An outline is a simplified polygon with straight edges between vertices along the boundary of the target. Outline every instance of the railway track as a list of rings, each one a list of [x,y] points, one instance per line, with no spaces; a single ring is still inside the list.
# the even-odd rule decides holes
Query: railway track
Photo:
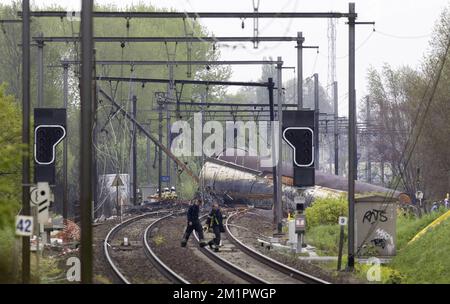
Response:
[[[217,270],[221,267],[216,262],[212,262],[205,258],[203,254],[199,252],[199,248],[195,245],[189,245],[185,248],[181,248],[179,242],[179,238],[185,230],[185,222],[184,218],[178,217],[174,217],[170,214],[157,220],[145,228],[144,236],[144,242],[146,249],[146,254],[158,270],[166,279],[175,284],[208,283],[243,283],[248,282],[239,278],[242,276],[230,274],[227,270],[223,269]],[[176,234],[176,241],[169,240],[169,236]],[[162,238],[165,240],[163,245],[158,244],[158,238]],[[175,228],[179,230],[174,234]],[[165,250],[161,247],[166,247]]]
[[[300,283],[313,284],[331,284],[326,281],[314,276],[291,267],[273,259],[246,245],[235,236],[231,231],[230,227],[231,219],[236,216],[244,212],[234,212],[226,219],[225,223],[225,227],[227,238],[234,246],[249,256],[258,261],[262,263],[276,271],[284,274],[296,280]]]
[[[210,259],[228,271],[236,275],[244,280],[249,283],[258,284],[268,284],[269,282],[253,274],[234,264],[230,262],[226,259],[221,256],[222,255],[217,254],[207,247],[204,247],[199,250],[203,253]],[[194,235],[198,243],[199,241],[198,235],[194,231]],[[201,220],[206,218],[207,214],[201,217]]]
[[[149,231],[156,225],[161,221],[173,215],[174,214],[170,214],[166,216],[161,218],[160,218],[151,224],[146,228],[143,236],[144,248],[146,254],[152,261],[157,269],[168,279],[172,282],[178,284],[190,284],[190,282],[185,279],[175,272],[160,259],[157,256],[150,246],[148,241],[149,237]]]
[[[254,284],[288,283],[297,284],[302,283],[327,284],[328,282],[283,264],[273,259],[262,254],[246,245],[234,236],[230,228],[231,219],[242,212],[235,212],[228,217],[225,223],[226,233],[224,240],[224,246],[231,250],[222,250],[218,253],[213,252],[210,248],[206,247],[199,249],[202,254],[225,271],[241,279],[242,282]],[[151,222],[144,225],[145,227],[141,240],[143,249],[140,254],[152,264],[168,283],[181,284],[191,284],[190,279],[186,278],[186,275],[174,270],[175,266],[163,261],[152,248],[150,242],[152,231],[157,226],[161,226],[162,221],[172,218],[175,214],[172,210],[165,210],[163,211],[151,212],[131,218],[113,227],[109,232],[104,241],[104,252],[109,265],[116,276],[118,281],[125,284],[131,284],[131,275],[127,277],[123,270],[114,260],[110,253],[111,241],[120,231],[133,224],[146,220]],[[193,236],[199,241],[196,232]],[[206,215],[200,218],[204,219]],[[176,246],[180,246],[177,242]]]
[[[125,284],[129,284],[134,283],[130,280],[131,275],[127,277],[125,273],[124,268],[126,268],[126,265],[121,265],[118,262],[118,256],[112,257],[113,254],[111,250],[114,246],[113,241],[118,234],[124,232],[126,229],[135,224],[141,224],[141,222],[150,221],[156,222],[161,219],[160,215],[168,213],[169,215],[173,214],[171,210],[162,210],[158,211],[150,212],[140,215],[136,216],[126,220],[125,221],[114,226],[108,233],[104,240],[103,245],[103,251],[107,261],[107,263],[110,268],[115,276],[116,281]],[[138,246],[142,245],[145,249],[141,251],[139,249],[137,255],[138,255],[139,265],[145,265],[148,259],[145,246],[145,242],[140,238],[136,234],[135,239],[140,240],[143,242]],[[133,235],[133,231],[129,231],[128,234]],[[134,263],[138,263],[135,259]],[[116,252],[114,254],[118,255]]]
[[[234,235],[226,233],[228,234],[222,236],[223,245],[221,251],[217,253],[206,247],[202,248],[201,250],[206,256],[225,269],[241,278],[248,283],[253,284],[294,284],[305,283],[305,281],[298,278],[294,278],[290,273],[288,274],[265,263],[264,263],[246,250],[243,243],[239,244],[234,243]],[[226,228],[228,225],[228,219],[225,224]],[[198,237],[196,234],[196,238],[198,242]]]

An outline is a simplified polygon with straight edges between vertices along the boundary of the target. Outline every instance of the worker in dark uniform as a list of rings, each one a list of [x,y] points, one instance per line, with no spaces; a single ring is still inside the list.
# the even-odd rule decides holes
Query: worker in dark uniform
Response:
[[[221,238],[220,232],[225,232],[225,230],[223,226],[223,219],[222,214],[220,210],[218,202],[214,202],[212,209],[208,216],[206,223],[206,226],[208,230],[212,230],[214,234],[214,238],[210,241],[209,240],[208,244],[212,250],[213,248],[215,252],[218,252]]]
[[[200,200],[194,200],[190,207],[189,208],[187,214],[187,227],[184,234],[181,244],[182,247],[186,247],[186,245],[193,230],[197,232],[200,242],[200,246],[202,247],[206,246],[206,242],[204,240],[204,236],[201,224],[200,225],[199,214],[201,202]]]

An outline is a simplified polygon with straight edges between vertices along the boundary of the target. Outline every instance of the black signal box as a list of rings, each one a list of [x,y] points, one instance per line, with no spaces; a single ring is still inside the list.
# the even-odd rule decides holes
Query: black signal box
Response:
[[[315,185],[314,149],[316,143],[314,143],[314,126],[315,114],[313,110],[287,110],[283,112],[283,117],[282,130],[283,138],[293,150],[294,185],[298,187],[307,187]]]

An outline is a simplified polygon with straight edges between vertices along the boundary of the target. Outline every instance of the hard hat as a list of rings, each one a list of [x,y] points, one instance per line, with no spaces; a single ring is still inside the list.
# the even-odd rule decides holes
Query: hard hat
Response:
[[[172,185],[171,190],[175,190],[175,187],[173,186]]]

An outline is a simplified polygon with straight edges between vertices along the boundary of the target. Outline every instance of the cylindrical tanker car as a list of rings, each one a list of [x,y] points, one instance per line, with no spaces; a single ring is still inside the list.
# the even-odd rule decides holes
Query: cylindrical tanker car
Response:
[[[225,203],[230,202],[250,204],[258,208],[271,209],[273,202],[273,192],[272,167],[261,167],[261,161],[260,157],[254,156],[236,156],[236,151],[228,151],[223,153],[213,158],[207,158],[200,173],[200,178],[206,191],[210,191],[216,196],[223,199]],[[300,188],[293,186],[293,170],[292,163],[284,163],[281,165],[282,180],[283,210],[294,209],[297,202],[302,202],[307,205],[316,197],[338,196],[346,193],[348,185],[348,178],[321,172],[316,170],[316,187]],[[355,190],[357,194],[368,193],[367,192],[388,194],[397,197],[401,193],[387,188],[358,181],[355,181]]]

